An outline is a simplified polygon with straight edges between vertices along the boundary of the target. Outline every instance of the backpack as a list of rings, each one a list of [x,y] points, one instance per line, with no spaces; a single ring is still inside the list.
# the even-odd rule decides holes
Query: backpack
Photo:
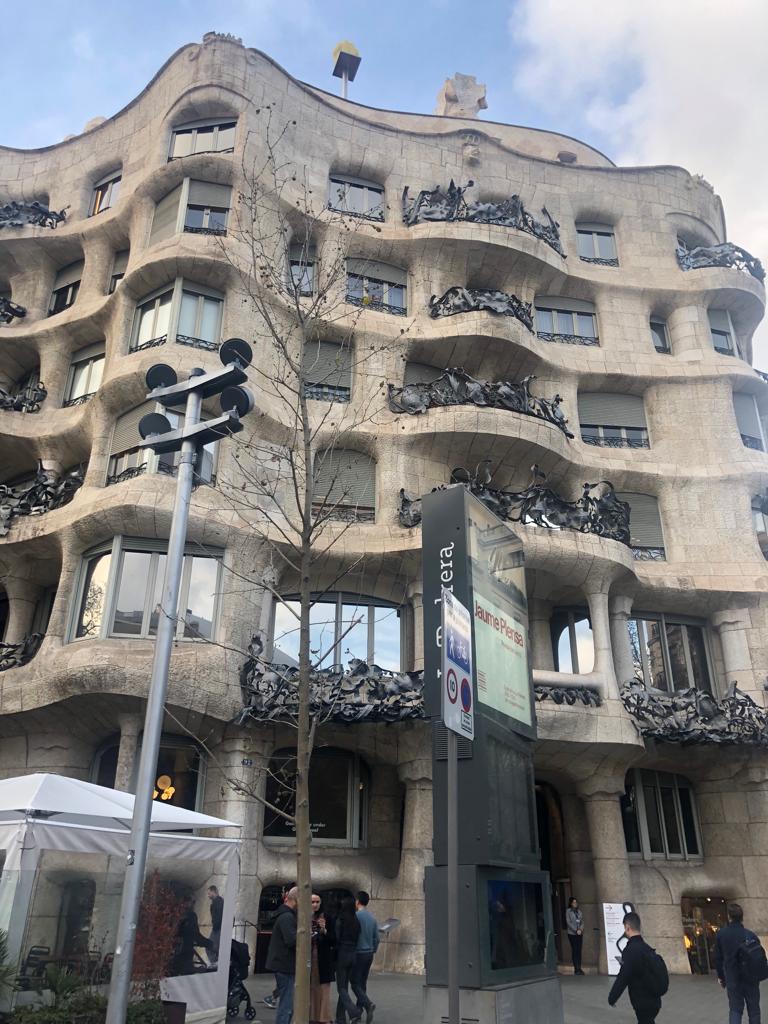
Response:
[[[646,979],[649,993],[660,999],[667,993],[669,986],[669,976],[666,964],[662,956],[655,951],[652,947],[648,947],[646,954]]]
[[[736,961],[740,977],[746,984],[758,984],[762,981],[768,979],[768,959],[765,951],[756,936],[751,935],[744,940],[737,949]]]

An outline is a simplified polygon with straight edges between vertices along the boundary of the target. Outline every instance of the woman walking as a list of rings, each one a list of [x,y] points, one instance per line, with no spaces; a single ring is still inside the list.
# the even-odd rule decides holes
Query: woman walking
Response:
[[[318,895],[312,894],[312,943],[310,989],[310,1024],[332,1024],[331,1005],[331,983],[334,978],[334,956],[336,943],[335,922],[324,914],[321,904],[321,899]]]
[[[356,960],[356,949],[360,931],[360,924],[357,918],[354,900],[350,896],[342,898],[339,915],[336,921],[336,980],[338,992],[338,999],[336,1011],[336,1024],[346,1024],[347,1014],[352,1024],[360,1020],[362,1016],[362,1009],[358,1008],[349,993],[349,984]]]
[[[567,933],[572,952],[572,961],[575,975],[583,975],[582,964],[583,922],[583,915],[576,898],[570,897],[566,914],[566,921]]]

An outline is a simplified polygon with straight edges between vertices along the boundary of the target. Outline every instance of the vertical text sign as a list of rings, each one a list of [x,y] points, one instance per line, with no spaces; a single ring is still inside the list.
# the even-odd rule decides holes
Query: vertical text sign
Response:
[[[474,725],[471,616],[467,608],[449,591],[444,589],[442,593],[442,647],[441,656],[442,716],[446,728],[470,740],[474,739]]]

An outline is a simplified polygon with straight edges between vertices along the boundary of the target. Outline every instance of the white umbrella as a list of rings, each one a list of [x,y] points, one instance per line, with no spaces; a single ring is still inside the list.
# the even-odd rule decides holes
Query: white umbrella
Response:
[[[0,781],[0,822],[18,820],[20,815],[79,824],[130,827],[133,812],[134,795],[63,776],[47,773],[35,773]],[[151,821],[154,830],[161,831],[200,828],[219,828],[238,825],[233,822],[177,807],[165,801],[153,801]]]

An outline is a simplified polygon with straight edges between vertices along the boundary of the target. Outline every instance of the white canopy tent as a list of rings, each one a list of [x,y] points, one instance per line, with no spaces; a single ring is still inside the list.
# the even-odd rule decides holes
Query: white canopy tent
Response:
[[[0,781],[0,930],[7,931],[11,963],[15,957],[21,973],[32,949],[49,951],[51,963],[56,961],[57,948],[70,941],[85,947],[79,955],[83,962],[108,962],[114,941],[126,857],[128,852],[134,796],[62,776],[41,773]],[[239,871],[238,840],[192,834],[190,830],[236,828],[233,822],[189,811],[158,800],[153,805],[147,876],[155,872],[164,883],[191,895],[202,926],[208,909],[205,894],[209,885],[216,885],[224,900],[218,964],[198,960],[198,970],[161,980],[162,998],[187,1004],[187,1021],[215,1024],[225,1019],[230,943]],[[85,928],[77,909],[68,910],[67,887],[77,884],[88,889],[91,913]],[[31,997],[22,991],[16,1001],[27,1002]]]

